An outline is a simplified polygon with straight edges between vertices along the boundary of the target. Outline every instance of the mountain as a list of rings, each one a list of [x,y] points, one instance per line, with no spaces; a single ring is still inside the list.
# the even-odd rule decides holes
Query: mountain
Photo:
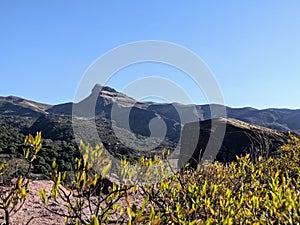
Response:
[[[224,116],[224,106],[220,105],[186,105],[178,103],[167,103],[139,102],[112,88],[99,85],[96,85],[93,89],[90,96],[76,104],[68,103],[45,107],[44,112],[52,114],[72,116],[72,108],[74,104],[76,108],[85,110],[90,107],[93,102],[96,102],[95,107],[95,114],[98,116],[104,116],[110,119],[112,106],[113,105],[121,110],[130,108],[146,115],[151,119],[154,115],[158,115],[164,119],[174,121],[183,124],[197,120],[207,120],[212,118],[225,117],[237,119],[249,123],[273,129],[284,131],[296,131],[300,132],[300,109],[296,110],[286,109],[276,109],[272,108],[259,110],[251,107],[237,108],[225,107],[226,113]],[[182,119],[180,114],[185,115],[185,122],[179,121]],[[84,115],[87,116],[94,116],[92,115]],[[151,117],[150,114],[154,114]]]
[[[63,104],[53,105],[43,104],[13,96],[5,97],[0,97],[0,120],[1,124],[11,127],[24,134],[42,131],[44,138],[54,141],[74,141],[75,137],[72,129],[78,127],[79,131],[78,138],[84,138],[89,135],[89,130],[93,130],[93,124],[96,120],[96,128],[100,138],[105,147],[113,153],[118,154],[128,154],[137,153],[141,149],[155,151],[159,151],[163,148],[174,150],[180,146],[182,130],[185,124],[224,117],[242,121],[251,124],[284,132],[289,131],[296,132],[300,132],[300,110],[278,109],[268,109],[260,110],[248,107],[244,108],[233,108],[220,105],[186,105],[178,103],[168,103],[164,104],[151,102],[140,102],[110,87],[95,85],[88,97],[77,103],[68,102]],[[89,137],[88,142],[95,144],[100,141],[94,137]],[[72,115],[74,120],[76,124],[72,124]],[[233,122],[229,120],[226,122]]]

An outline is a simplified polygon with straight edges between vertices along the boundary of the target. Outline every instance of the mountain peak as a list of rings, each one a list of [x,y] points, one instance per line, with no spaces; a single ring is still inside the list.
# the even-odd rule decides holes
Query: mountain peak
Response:
[[[120,105],[124,106],[128,106],[136,103],[137,101],[134,99],[121,92],[116,91],[115,89],[108,86],[103,86],[99,84],[96,84],[93,88],[90,96],[84,100],[83,101],[93,98],[101,99],[106,103],[104,104],[109,104],[113,102],[117,102]]]
[[[103,91],[114,93],[118,93],[116,90],[108,86],[103,86],[99,84],[97,84],[93,87],[92,91],[93,95],[94,93],[98,94]]]

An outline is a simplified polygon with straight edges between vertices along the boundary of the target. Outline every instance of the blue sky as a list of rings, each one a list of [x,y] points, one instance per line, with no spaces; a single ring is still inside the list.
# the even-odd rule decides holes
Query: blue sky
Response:
[[[214,74],[222,91],[226,105],[237,107],[250,106],[258,108],[278,107],[283,108],[300,108],[300,5],[300,1],[262,1],[258,0],[250,1],[155,1],[87,1],[29,0],[25,1],[4,0],[0,2],[0,77],[0,96],[14,95],[42,102],[54,104],[73,100],[79,82],[85,71],[94,60],[113,48],[129,42],[145,40],[160,40],[172,42],[183,46],[198,54]],[[148,66],[129,69],[113,79],[109,84],[120,91],[127,83],[146,75],[164,73],[168,79],[177,82],[177,71]],[[189,93],[193,101],[199,104],[206,103],[201,93],[191,89]]]

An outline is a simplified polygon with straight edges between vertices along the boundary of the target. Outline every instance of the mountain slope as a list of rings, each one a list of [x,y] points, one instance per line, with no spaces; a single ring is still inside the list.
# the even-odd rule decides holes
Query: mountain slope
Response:
[[[117,132],[126,139],[135,140],[134,135],[139,138],[158,138],[163,144],[155,149],[166,147],[173,149],[180,144],[180,135],[182,131],[182,127],[190,122],[208,120],[214,118],[225,117],[237,119],[248,123],[282,131],[289,131],[300,132],[300,110],[278,109],[269,109],[259,110],[252,108],[233,108],[217,105],[185,105],[177,103],[169,104],[162,104],[150,102],[140,102],[119,92],[112,88],[99,85],[95,85],[89,96],[78,103],[67,103],[56,105],[51,105],[43,104],[16,97],[0,97],[0,120],[5,124],[15,127],[24,134],[37,132],[41,130],[46,138],[54,140],[70,140],[74,139],[72,123],[72,114],[89,122],[97,121],[97,129],[102,142],[106,145],[116,147],[114,143],[119,143],[118,149],[123,149],[127,146],[122,144],[122,138],[118,137]],[[163,137],[155,134],[159,131],[166,132]],[[78,127],[82,121],[78,120]],[[224,107],[227,113],[224,116]],[[83,134],[89,132],[83,131]]]
[[[37,117],[43,114],[45,114],[47,109],[51,107],[51,105],[43,104],[13,96],[10,96],[6,97],[0,97],[0,114],[5,115],[15,115],[33,117]]]

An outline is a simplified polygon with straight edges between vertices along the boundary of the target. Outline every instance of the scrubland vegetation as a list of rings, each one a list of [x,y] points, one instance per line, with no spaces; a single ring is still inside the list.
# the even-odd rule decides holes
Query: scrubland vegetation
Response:
[[[64,172],[59,166],[58,160],[54,160],[48,170],[48,178],[53,181],[53,187],[49,194],[43,188],[40,193],[42,203],[51,213],[58,213],[66,218],[64,224],[83,224],[87,225],[108,224],[190,224],[300,224],[300,139],[290,134],[290,141],[269,158],[258,157],[254,159],[248,154],[229,164],[223,164],[216,162],[195,169],[187,167],[179,172],[174,172],[172,176],[165,176],[154,184],[147,181],[147,176],[154,173],[162,175],[167,168],[160,158],[148,159],[142,158],[138,163],[143,171],[132,170],[129,162],[124,159],[118,175],[124,182],[111,184],[105,177],[111,169],[111,163],[102,146],[91,147],[82,143],[80,149],[83,154],[75,158],[71,165],[71,172]],[[19,176],[15,185],[8,191],[9,195],[1,195],[0,209],[5,211],[6,221],[9,224],[10,207],[22,207],[22,202],[26,200],[27,188],[31,181],[26,178],[28,173]],[[41,151],[39,133],[35,138],[28,136],[25,141],[25,149],[24,154],[29,164],[28,171],[32,168],[33,163]],[[130,182],[131,178],[138,175],[138,173],[143,173],[144,181],[138,183]],[[0,176],[4,176],[10,165],[2,162],[0,169]],[[55,204],[64,209],[63,211],[55,212],[48,206]]]

